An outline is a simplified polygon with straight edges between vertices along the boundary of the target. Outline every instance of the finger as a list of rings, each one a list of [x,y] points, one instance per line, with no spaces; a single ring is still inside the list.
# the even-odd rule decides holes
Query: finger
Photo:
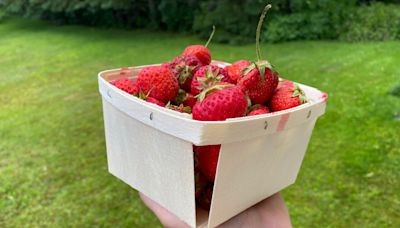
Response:
[[[185,228],[189,227],[187,224],[182,221],[177,217],[166,209],[148,197],[142,193],[139,192],[139,195],[142,200],[147,207],[155,214],[163,225],[165,227],[170,227]]]
[[[264,221],[265,222],[269,224],[273,227],[292,227],[289,213],[284,201],[280,193],[277,193],[261,202],[255,206],[257,210],[259,210]]]

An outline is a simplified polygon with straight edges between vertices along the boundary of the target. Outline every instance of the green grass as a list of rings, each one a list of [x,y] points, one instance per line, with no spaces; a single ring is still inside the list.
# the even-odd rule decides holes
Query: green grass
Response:
[[[159,226],[157,219],[143,206],[134,190],[108,173],[107,168],[101,102],[97,87],[96,75],[100,70],[168,61],[183,50],[185,45],[204,42],[195,38],[176,34],[139,31],[106,30],[72,26],[60,27],[40,22],[32,22],[24,20],[13,20],[0,23],[0,227],[144,227]],[[400,98],[388,94],[400,79],[400,42],[352,44],[333,42],[295,42],[263,46],[263,56],[271,60],[284,77],[316,87],[329,93],[327,113],[318,121],[296,183],[283,192],[295,227],[400,227],[400,121],[393,118],[400,113]],[[237,47],[212,44],[211,49],[214,58],[229,61],[256,57],[253,45]]]

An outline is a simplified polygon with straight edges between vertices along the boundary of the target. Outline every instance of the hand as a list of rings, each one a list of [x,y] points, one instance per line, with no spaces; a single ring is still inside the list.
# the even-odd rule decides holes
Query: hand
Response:
[[[226,222],[219,226],[221,228],[228,228],[235,227],[233,228],[248,227],[277,227],[281,228],[292,227],[288,211],[282,198],[279,192],[249,208]],[[189,226],[167,210],[143,194],[139,193],[140,197],[149,209],[153,211],[165,228],[166,227],[174,227],[185,228]]]

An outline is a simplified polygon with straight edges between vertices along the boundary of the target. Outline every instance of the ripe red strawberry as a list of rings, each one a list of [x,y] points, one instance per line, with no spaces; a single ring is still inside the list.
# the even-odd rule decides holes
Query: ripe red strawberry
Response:
[[[165,104],[162,102],[152,97],[147,97],[145,100],[148,102],[155,104],[162,107],[165,107]]]
[[[293,86],[283,86],[276,90],[270,101],[270,106],[273,112],[274,111],[279,111],[288,109],[294,107],[298,106],[307,102],[307,99],[304,93],[297,84],[293,84]]]
[[[199,67],[203,66],[203,65],[198,58],[193,55],[180,55],[170,62],[168,63],[164,63],[163,66],[165,66],[171,70],[171,71],[175,76],[178,80],[181,88],[190,93],[190,89],[193,76]]]
[[[182,89],[180,89],[177,95],[174,99],[172,103],[175,105],[179,106],[179,105],[183,104],[183,106],[187,106],[191,108],[191,110],[197,101],[193,94],[189,93],[188,93]]]
[[[269,108],[263,105],[260,105],[258,104],[253,106],[250,108],[250,112],[246,115],[249,116],[259,115],[263,114],[270,113],[270,112]]]
[[[206,65],[208,66],[203,66],[198,69],[195,74],[192,81],[191,86],[191,93],[196,96],[198,94],[205,89],[222,81],[223,82],[231,82],[227,73],[224,69],[217,66],[211,65]]]
[[[215,26],[213,26],[213,30],[207,42],[204,46],[202,45],[191,45],[185,48],[183,55],[193,55],[199,59],[203,66],[204,65],[209,65],[211,62],[211,54],[207,47],[211,40],[215,32]]]
[[[197,167],[208,180],[213,182],[215,179],[216,172],[219,154],[220,149],[221,145],[210,145],[208,146],[194,146],[194,149],[195,155],[197,159]]]
[[[164,103],[160,101],[155,98],[147,96],[150,94],[146,94],[142,92],[144,91],[138,91],[140,92],[135,95],[140,99],[147,101],[147,102],[155,104],[162,107],[165,107],[165,103]]]
[[[212,198],[213,192],[213,185],[209,185],[203,194],[198,198],[197,202],[199,206],[206,210],[209,210],[211,205]]]
[[[195,179],[195,196],[196,198],[200,197],[200,196],[206,188],[208,183],[207,179],[204,176],[199,170],[195,169],[194,171]]]
[[[262,26],[265,16],[267,12],[272,6],[268,4],[264,9],[261,15],[257,28],[256,37],[256,42],[257,60],[258,61],[247,67],[242,78],[239,78],[238,85],[244,88],[244,89],[248,94],[253,104],[263,104],[271,97],[277,86],[279,81],[279,77],[278,73],[274,70],[271,64],[267,61],[261,59],[259,44],[259,39]]]
[[[177,95],[179,88],[178,81],[169,69],[165,67],[161,66],[150,66],[142,69],[138,76],[137,83],[139,88],[143,93],[148,94],[149,97],[152,97],[164,103],[170,101]]]
[[[179,75],[177,71],[176,72],[176,67],[182,60],[183,62],[183,58],[180,54],[180,56],[178,56],[172,60],[168,62],[163,63],[161,66],[167,68],[173,73],[177,80],[179,77]]]
[[[247,111],[248,103],[246,96],[242,90],[238,87],[234,85],[230,84],[218,84],[213,86],[202,92],[199,96],[198,101],[195,105],[192,111],[193,119],[197,120],[210,121],[226,120],[228,118],[232,118],[245,116]]]
[[[197,57],[203,65],[209,65],[211,62],[211,54],[207,47],[202,45],[191,45],[187,47],[186,48],[183,53],[183,55],[193,55]]]
[[[179,77],[179,83],[182,89],[183,89],[188,92],[192,91],[191,90],[191,87],[192,79],[197,70],[203,65],[198,58],[193,55],[186,55],[184,58],[184,63],[181,63],[183,64],[176,66],[178,67]]]
[[[194,95],[190,93],[186,93],[186,97],[184,101],[183,100],[183,105],[186,106],[188,106],[192,108],[192,110],[195,104],[196,104],[197,100],[194,96]]]
[[[238,79],[240,79],[244,74],[245,68],[251,65],[251,61],[250,63],[248,60],[241,60],[237,61],[231,65],[228,66],[224,68],[227,72],[230,78],[233,82],[235,84],[237,83]]]
[[[178,80],[178,73],[176,71],[176,67],[179,63],[183,61],[183,56],[181,55],[178,56],[173,59],[173,60],[162,64],[162,65],[160,66],[165,67],[171,70],[171,71],[177,78]]]
[[[277,87],[279,80],[279,76],[277,72],[274,72],[271,65],[263,61],[255,63],[248,68],[248,70],[243,77],[239,79],[238,84],[240,86],[247,92],[249,97],[251,100],[252,104],[262,104],[269,100],[272,95]]]
[[[288,80],[282,80],[284,81],[280,81],[277,88],[278,89],[282,87],[294,87],[294,83],[292,81]]]
[[[137,83],[127,78],[119,78],[111,83],[111,84],[120,89],[130,94],[134,95],[138,93],[139,91],[137,85]]]

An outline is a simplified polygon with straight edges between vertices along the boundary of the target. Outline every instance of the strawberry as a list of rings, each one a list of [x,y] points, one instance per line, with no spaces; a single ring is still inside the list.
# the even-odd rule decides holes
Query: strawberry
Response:
[[[192,81],[191,86],[191,92],[193,95],[197,95],[202,91],[210,86],[218,83],[222,81],[223,82],[231,82],[227,73],[224,69],[217,66],[211,65],[206,65],[208,66],[203,66],[198,69],[195,74]]]
[[[245,93],[240,88],[232,84],[225,83],[223,84],[218,84],[211,87],[199,94],[198,101],[194,106],[192,112],[194,120],[213,121],[225,120],[228,118],[232,118],[245,116],[248,104]]]
[[[288,80],[282,80],[284,81],[280,81],[277,88],[278,89],[282,87],[294,87],[294,83],[292,81]]]
[[[173,74],[176,78],[177,80],[179,77],[179,75],[177,71],[176,72],[176,67],[183,59],[183,57],[181,56],[177,56],[177,57],[172,60],[173,61],[166,62],[162,64],[161,63],[161,67],[163,67],[169,69]]]
[[[293,83],[292,87],[288,85],[286,86],[282,86],[278,89],[276,91],[272,97],[270,101],[270,106],[272,111],[279,111],[288,109],[294,107],[298,106],[307,102],[307,99],[304,93],[300,88],[298,85]]]
[[[120,89],[132,95],[134,95],[138,93],[139,92],[138,88],[137,83],[127,78],[119,78],[111,83],[111,84]]]
[[[206,189],[204,193],[198,198],[197,202],[199,205],[201,207],[206,210],[209,210],[211,205],[212,198],[213,192],[213,185],[209,185]]]
[[[238,79],[240,79],[244,74],[245,68],[251,65],[251,64],[252,63],[247,60],[240,60],[238,61],[237,61],[231,65],[230,65],[225,68],[224,68],[227,72],[230,78],[233,82],[235,84],[237,83]]]
[[[184,102],[183,100],[183,105],[186,106],[188,106],[192,108],[192,110],[195,104],[196,104],[197,100],[194,96],[194,95],[190,93],[186,93],[186,96]]]
[[[183,61],[183,57],[184,56],[180,55],[178,56],[171,61],[169,62],[164,63],[160,66],[165,67],[171,70],[172,72],[176,77],[178,80],[178,73],[176,71],[176,67],[179,63]]]
[[[145,100],[148,102],[155,104],[162,107],[165,107],[165,104],[162,102],[152,97],[147,97]]]
[[[191,45],[187,47],[186,47],[183,53],[183,55],[193,55],[198,58],[203,65],[209,65],[211,62],[211,54],[207,47],[202,45]]]
[[[210,145],[208,146],[194,146],[194,149],[195,155],[197,159],[197,164],[198,168],[202,173],[208,180],[213,182],[215,178],[218,160],[219,154],[220,149],[221,145]]]
[[[181,54],[186,55],[194,55],[202,64],[203,65],[209,65],[211,62],[211,54],[207,47],[208,45],[211,41],[215,32],[215,26],[213,26],[213,30],[207,42],[204,46],[202,45],[191,45],[185,48],[184,52]]]
[[[183,104],[183,106],[189,106],[190,108],[194,108],[193,107],[197,101],[193,94],[189,93],[182,89],[180,89],[177,95],[174,99],[172,103],[175,105],[179,106],[179,105]]]
[[[273,71],[271,65],[265,62],[258,62],[251,65],[247,70],[248,70],[243,77],[239,79],[238,84],[240,86],[246,91],[253,105],[254,104],[262,104],[266,102],[272,95],[277,87],[279,81],[279,77],[278,73]]]
[[[270,112],[269,108],[263,105],[260,105],[258,104],[253,106],[250,108],[250,112],[246,115],[249,116],[259,115],[263,114],[270,113]]]
[[[207,186],[208,182],[206,178],[204,176],[199,170],[195,169],[194,171],[195,179],[195,197],[198,198],[202,194],[204,190]]]
[[[143,93],[148,94],[149,97],[152,97],[164,103],[166,103],[174,98],[177,94],[179,90],[179,85],[177,80],[173,74],[168,68],[161,66],[150,66],[142,69],[139,74],[137,79],[137,83],[139,88]]]
[[[147,102],[155,104],[162,107],[165,107],[165,103],[162,102],[152,97],[149,97],[149,92],[148,94],[142,93],[144,92],[140,90],[139,93],[136,94],[136,96],[140,99],[147,101]]]
[[[262,13],[257,27],[256,38],[256,42],[257,62],[254,63],[247,67],[244,73],[244,76],[239,79],[237,84],[243,88],[248,94],[253,104],[262,104],[266,102],[272,95],[277,87],[279,81],[279,77],[278,73],[274,70],[271,64],[267,61],[261,59],[259,44],[260,33],[265,16],[267,12],[272,6],[268,4],[264,9]]]
[[[178,79],[180,87],[186,91],[190,92],[190,88],[193,76],[199,67],[203,65],[198,58],[191,54],[187,54],[189,55],[181,55],[175,58],[175,59],[168,63],[164,63],[163,66],[165,66],[169,68],[176,77]]]

